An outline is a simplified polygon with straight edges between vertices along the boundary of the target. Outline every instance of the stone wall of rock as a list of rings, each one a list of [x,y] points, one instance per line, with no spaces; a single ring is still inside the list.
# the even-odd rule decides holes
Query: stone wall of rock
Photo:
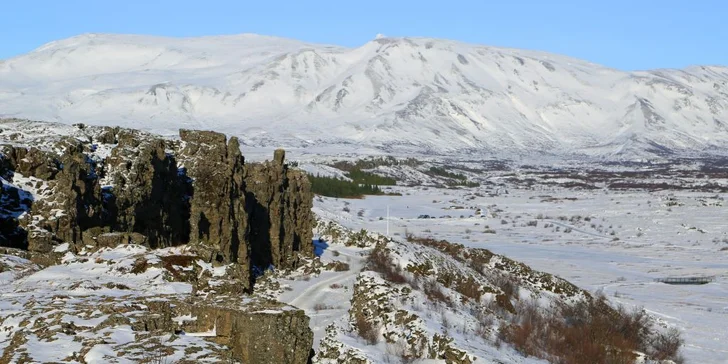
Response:
[[[113,139],[119,142],[105,162],[105,167],[110,175],[113,187],[105,193],[104,209],[106,213],[104,225],[115,231],[134,232],[145,236],[150,248],[160,248],[183,244],[188,242],[190,226],[189,217],[189,197],[192,187],[188,178],[179,171],[175,157],[166,153],[167,145],[162,139],[142,140],[132,133],[123,132]]]
[[[28,202],[26,214],[16,210],[15,216],[23,216],[16,223],[28,232],[23,244],[11,244],[0,239],[0,244],[47,254],[63,243],[69,243],[71,251],[134,242],[157,248],[188,244],[194,247],[200,256],[212,263],[239,263],[242,279],[248,283],[247,289],[251,289],[256,273],[271,266],[278,269],[296,268],[300,256],[312,256],[313,195],[306,174],[286,166],[284,150],[277,150],[272,161],[246,164],[237,138],[209,131],[180,130],[180,141],[172,141],[153,137],[138,131],[115,128],[97,128],[93,134],[88,126],[82,129],[90,133],[86,139],[64,137],[50,151],[18,146],[3,146],[3,169],[38,179],[36,189],[45,188],[43,199]],[[93,153],[101,146],[111,151],[101,156]],[[1,230],[14,225],[5,218],[0,223]]]
[[[313,197],[310,184],[305,174],[297,170],[290,170],[284,162],[285,152],[281,149],[275,151],[273,161],[246,165],[246,185],[251,227],[249,239],[251,244],[252,255],[251,260],[254,266],[265,269],[270,265],[281,268],[292,268],[296,266],[298,254],[309,256],[313,255],[312,236],[313,213],[311,212]]]
[[[34,228],[33,233],[27,234],[26,248],[37,253],[50,253],[55,245],[64,242],[74,243],[82,241],[82,233],[84,229],[101,223],[101,192],[95,177],[92,164],[88,163],[83,144],[73,139],[63,139],[56,147],[65,151],[59,156],[35,148],[3,147],[7,168],[26,177],[33,177],[47,182],[54,192],[45,200],[35,201],[28,197],[26,202],[21,201],[28,213],[20,214],[25,220],[19,222],[26,229]]]
[[[231,348],[233,358],[244,363],[275,364],[307,364],[312,355],[313,333],[309,326],[309,319],[303,311],[274,301],[254,300],[241,307],[236,301],[226,302],[223,298],[216,301],[204,301],[187,305],[178,303],[175,314],[193,316],[196,320],[183,322],[182,329],[187,332],[214,333],[214,340]]]
[[[237,138],[233,137],[228,142],[224,134],[206,131],[181,130],[180,135],[183,146],[179,154],[187,173],[193,181],[194,188],[190,203],[190,232],[189,241],[207,248],[211,260],[222,262],[238,262],[249,268],[248,219],[248,214],[246,210],[244,176],[244,161]]]

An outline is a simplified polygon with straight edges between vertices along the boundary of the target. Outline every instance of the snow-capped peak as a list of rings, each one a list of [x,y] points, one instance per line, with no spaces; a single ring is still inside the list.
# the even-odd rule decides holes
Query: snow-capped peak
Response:
[[[300,147],[323,143],[383,148],[388,151],[413,150],[449,153],[459,151],[492,155],[508,152],[640,156],[679,151],[723,150],[728,144],[728,68],[718,66],[671,70],[623,72],[580,60],[542,52],[491,47],[431,38],[391,38],[378,34],[374,40],[354,49],[251,34],[189,38],[170,38],[135,35],[87,34],[46,44],[32,52],[0,63],[0,115],[67,122],[138,127],[165,134],[174,134],[179,126],[213,129],[239,136],[246,145]]]

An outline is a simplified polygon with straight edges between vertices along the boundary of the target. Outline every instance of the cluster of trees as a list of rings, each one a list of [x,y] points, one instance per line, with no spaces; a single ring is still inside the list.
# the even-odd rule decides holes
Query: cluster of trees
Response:
[[[331,177],[309,174],[309,180],[311,183],[313,193],[324,196],[339,198],[360,198],[365,195],[380,195],[385,194],[377,185],[368,183],[359,183],[355,181],[349,181],[335,177]]]
[[[385,177],[381,176],[368,172],[362,171],[359,169],[355,169],[349,172],[348,172],[347,176],[352,179],[354,183],[363,184],[382,186],[384,185],[391,186],[396,185],[396,179],[389,177]]]
[[[385,157],[364,159],[359,159],[354,162],[348,161],[338,161],[331,164],[332,167],[339,169],[343,171],[350,172],[356,169],[372,169],[381,166],[408,166],[415,167],[423,163],[415,158],[398,159],[391,156]]]
[[[430,167],[428,174],[432,176],[438,176],[448,178],[452,180],[447,183],[447,185],[452,186],[478,187],[480,183],[469,181],[465,175],[448,171],[445,168],[432,166],[434,167]]]
[[[458,180],[465,181],[468,179],[465,175],[447,171],[445,168],[440,167],[436,167],[432,166],[434,167],[430,167],[429,171],[431,175],[440,176]]]

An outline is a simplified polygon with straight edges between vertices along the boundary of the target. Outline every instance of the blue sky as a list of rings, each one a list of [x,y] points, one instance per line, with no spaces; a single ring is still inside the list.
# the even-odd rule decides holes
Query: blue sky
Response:
[[[479,0],[414,1],[404,0],[335,1],[303,0],[290,1],[154,0],[2,0],[0,7],[0,60],[30,51],[47,42],[84,33],[125,33],[182,36],[252,33],[280,36],[315,42],[357,47],[381,33],[390,36],[428,36],[496,46],[542,50],[577,57],[623,70],[680,67],[698,64],[728,65],[728,28],[725,17],[728,12],[728,1],[714,0],[613,0],[609,1],[571,0],[532,1],[504,0],[497,1]]]

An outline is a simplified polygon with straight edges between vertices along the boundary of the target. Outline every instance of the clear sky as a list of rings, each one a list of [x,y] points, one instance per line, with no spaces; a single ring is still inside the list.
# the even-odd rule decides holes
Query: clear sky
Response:
[[[387,0],[335,0],[262,0],[256,1],[234,0],[0,0],[0,60],[30,51],[47,42],[85,33],[124,33],[181,36],[256,33],[352,47],[360,46],[380,33],[389,36],[423,36],[452,39],[478,44],[540,50],[573,56],[623,70],[662,68],[679,68],[695,64],[728,65],[728,0],[503,0],[496,1],[482,0]]]

